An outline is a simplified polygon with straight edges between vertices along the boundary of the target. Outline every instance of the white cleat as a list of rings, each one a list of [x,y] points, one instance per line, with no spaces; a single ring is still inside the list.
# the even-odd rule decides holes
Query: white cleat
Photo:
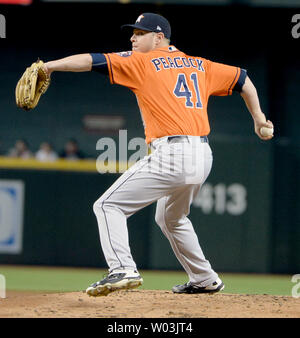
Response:
[[[117,269],[108,274],[109,275],[102,280],[92,284],[91,286],[86,289],[86,293],[90,296],[96,297],[101,296],[106,296],[110,293],[120,290],[125,289],[131,289],[139,287],[143,283],[143,279],[136,270]]]

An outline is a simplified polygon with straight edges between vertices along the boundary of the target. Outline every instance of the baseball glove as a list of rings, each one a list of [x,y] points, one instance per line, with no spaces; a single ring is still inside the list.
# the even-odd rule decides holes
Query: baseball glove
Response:
[[[29,110],[35,108],[39,101],[42,94],[44,94],[48,88],[50,84],[50,78],[43,66],[44,62],[38,59],[37,62],[33,63],[30,67],[28,67],[18,82],[15,90],[16,102],[17,106],[25,110]]]

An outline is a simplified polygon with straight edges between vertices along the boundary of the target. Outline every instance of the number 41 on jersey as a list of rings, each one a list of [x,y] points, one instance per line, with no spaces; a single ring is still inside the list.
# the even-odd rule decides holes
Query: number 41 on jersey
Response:
[[[173,92],[177,98],[185,98],[185,106],[188,108],[194,108],[194,105],[191,99],[193,95],[191,90],[188,86],[186,76],[184,73],[180,73],[177,77],[177,81]],[[191,73],[190,77],[193,83],[194,91],[196,95],[196,97],[195,108],[200,109],[203,107],[199,90],[197,73]]]

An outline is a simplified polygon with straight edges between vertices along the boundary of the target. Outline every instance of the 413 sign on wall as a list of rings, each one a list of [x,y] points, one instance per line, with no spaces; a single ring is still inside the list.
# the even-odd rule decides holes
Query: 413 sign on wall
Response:
[[[201,209],[204,214],[208,214],[215,213],[221,215],[227,213],[231,215],[241,215],[246,211],[247,207],[247,191],[245,187],[241,184],[237,183],[233,183],[228,185],[221,183],[214,185],[209,183],[205,183],[194,200],[193,202],[193,206]]]

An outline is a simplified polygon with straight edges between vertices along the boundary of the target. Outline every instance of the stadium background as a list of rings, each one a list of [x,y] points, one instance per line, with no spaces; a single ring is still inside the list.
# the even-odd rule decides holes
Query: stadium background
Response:
[[[266,144],[254,135],[252,120],[240,96],[212,97],[208,107],[212,131],[209,138],[214,152],[214,165],[203,195],[199,196],[191,211],[191,217],[204,252],[216,270],[225,272],[296,273],[300,271],[300,247],[299,146],[300,142],[298,102],[300,66],[299,55],[299,40],[292,37],[292,16],[300,12],[294,2],[264,1],[192,1],[188,2],[162,1],[158,4],[141,2],[119,3],[115,2],[63,3],[37,1],[28,6],[2,5],[0,11],[6,18],[6,38],[0,40],[0,99],[1,121],[0,127],[1,155],[5,154],[18,138],[26,138],[34,151],[45,139],[51,141],[56,149],[61,149],[68,138],[75,137],[91,162],[100,154],[96,149],[96,141],[102,137],[111,137],[118,141],[118,129],[112,130],[113,125],[104,129],[90,130],[84,125],[88,116],[113,116],[123,122],[122,129],[128,130],[128,140],[134,137],[143,137],[143,129],[134,95],[125,88],[110,85],[106,77],[93,73],[54,73],[52,85],[35,110],[30,112],[22,111],[16,107],[14,99],[15,86],[24,69],[39,57],[45,61],[79,53],[121,51],[130,49],[129,32],[119,30],[121,24],[133,22],[141,12],[157,12],[167,17],[172,25],[172,44],[191,55],[198,55],[212,60],[245,68],[258,89],[262,109],[275,126],[275,138]],[[15,227],[8,236],[1,235],[0,264],[14,264],[95,267],[106,268],[100,246],[96,221],[92,211],[92,204],[119,175],[115,174],[101,175],[87,166],[65,165],[64,169],[20,160],[9,163],[3,155],[0,161],[0,180],[24,182],[24,207],[21,211],[21,245],[15,253],[6,249],[15,241]],[[168,243],[154,223],[154,204],[141,211],[129,219],[129,235],[133,254],[140,269],[176,270],[181,268],[172,253]],[[0,197],[1,214],[7,205]],[[1,219],[0,230],[7,227]],[[15,208],[10,203],[12,216]]]

